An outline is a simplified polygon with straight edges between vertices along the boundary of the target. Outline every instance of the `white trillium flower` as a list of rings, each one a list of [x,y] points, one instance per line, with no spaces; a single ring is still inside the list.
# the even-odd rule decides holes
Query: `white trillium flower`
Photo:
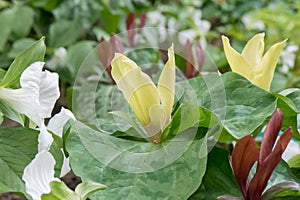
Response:
[[[207,43],[206,40],[205,36],[210,29],[211,27],[211,25],[209,21],[201,19],[202,17],[202,13],[200,10],[196,10],[192,9],[193,10],[189,11],[193,13],[192,20],[194,22],[195,28],[193,29],[189,29],[179,32],[178,38],[181,45],[185,45],[188,40],[191,41],[195,40],[198,35],[200,38],[200,42],[201,46],[205,48]]]
[[[35,62],[25,69],[20,78],[20,82],[21,88],[18,89],[0,88],[0,99],[16,110],[18,112],[27,116],[40,127],[43,122],[43,118],[49,118],[54,105],[60,94],[58,84],[58,74],[47,71],[42,71],[45,62]]]
[[[295,65],[296,54],[299,48],[297,45],[289,45],[283,50],[282,51],[280,57],[282,65],[282,68],[281,66],[280,71],[284,73],[288,73],[289,69],[292,69]]]
[[[46,67],[52,70],[54,70],[58,67],[62,66],[62,67],[66,65],[67,61],[67,50],[63,47],[59,47],[59,48],[55,50],[53,57],[46,63]]]
[[[50,153],[46,150],[41,150],[35,157],[26,167],[24,171],[22,179],[24,179],[26,192],[34,199],[32,200],[40,200],[42,195],[42,194],[46,194],[51,192],[50,182],[55,181],[60,181],[60,180],[54,177],[55,170],[54,172],[55,160],[51,153]]]
[[[54,167],[56,162],[51,153],[48,152],[53,141],[52,135],[47,131],[49,130],[59,137],[62,137],[63,127],[68,120],[71,119],[76,120],[74,116],[70,110],[63,108],[62,107],[61,111],[50,119],[47,128],[42,122],[40,128],[40,133],[38,139],[38,153],[35,157],[26,167],[23,173],[23,177],[22,178],[25,182],[25,188],[27,193],[32,196],[33,200],[37,200],[40,199],[42,194],[46,194],[51,191],[50,184],[53,181],[61,181],[54,177]],[[61,177],[68,173],[71,169],[69,165],[69,158],[66,158],[63,151],[62,151],[64,158],[60,176]]]

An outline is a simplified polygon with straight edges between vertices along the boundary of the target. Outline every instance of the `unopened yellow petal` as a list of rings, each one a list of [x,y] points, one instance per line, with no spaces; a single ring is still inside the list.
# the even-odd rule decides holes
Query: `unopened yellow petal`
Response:
[[[144,126],[150,123],[151,120],[149,116],[149,112],[152,106],[156,105],[160,105],[159,95],[157,89],[149,76],[141,71],[141,70],[136,64],[136,63],[131,60],[127,57],[121,54],[116,54],[112,62],[112,76],[117,84],[118,88],[122,91],[123,95],[130,105],[136,117],[140,122]]]
[[[158,82],[158,90],[160,97],[160,98],[164,113],[164,123],[167,124],[171,118],[171,114],[174,102],[175,86],[175,70],[176,72],[175,61],[174,50],[173,43],[172,45],[168,50],[168,60],[165,65],[165,66],[162,71]]]
[[[242,52],[242,56],[250,63],[251,67],[255,68],[261,61],[264,49],[264,39],[265,33],[259,33],[252,37],[247,43]]]
[[[275,44],[267,51],[267,52],[263,57],[262,61],[260,63],[257,68],[257,74],[259,74],[256,79],[255,81],[257,85],[264,89],[268,91],[270,90],[271,83],[274,75],[275,68],[282,50],[285,44],[286,40],[283,41]]]
[[[251,74],[252,68],[248,62],[242,55],[232,48],[227,37],[223,36],[222,35],[222,40],[225,53],[227,60],[233,72],[235,72],[245,77],[249,80],[253,79],[252,78]]]

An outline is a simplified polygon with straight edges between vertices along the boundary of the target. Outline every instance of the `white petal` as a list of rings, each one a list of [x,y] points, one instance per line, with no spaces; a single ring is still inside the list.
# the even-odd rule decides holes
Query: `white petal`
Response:
[[[65,175],[69,172],[70,172],[71,169],[69,163],[69,156],[67,159],[66,157],[62,149],[62,153],[64,157],[63,164],[61,170],[60,177],[66,176]]]
[[[20,80],[21,88],[25,90],[33,96],[39,100],[39,112],[41,118],[46,118],[51,117],[51,112],[53,109],[55,103],[59,96],[58,75],[57,73],[51,73],[48,71],[42,71],[43,65],[44,67],[44,62],[35,62],[28,67],[22,74]]]
[[[47,126],[47,129],[51,131],[55,134],[59,136],[60,137],[62,137],[63,128],[66,122],[70,119],[76,120],[73,114],[70,110],[63,108],[62,107],[60,113],[57,114],[52,117],[49,122]]]
[[[282,156],[282,159],[286,161],[286,162],[294,156],[298,155],[299,153],[300,155],[300,147],[298,143],[292,140],[291,140],[288,145]]]
[[[26,90],[22,89],[14,89],[0,88],[0,99],[4,101],[18,112],[27,116],[32,120],[38,125],[42,124],[41,123],[41,118],[39,112],[39,108],[40,107],[39,103],[37,95],[36,97],[33,90],[32,93],[31,93]]]
[[[45,150],[49,150],[50,147],[53,141],[52,135],[48,132],[46,126],[45,127],[44,123],[41,123],[40,129],[40,133],[38,137],[38,150],[39,152]]]
[[[50,182],[55,181],[59,181],[59,179],[54,178],[54,172],[55,160],[51,154],[48,151],[44,150],[40,152],[35,156],[35,157],[26,167],[24,171],[22,179],[25,181],[25,185],[26,191],[28,194],[32,196],[33,200],[39,200],[41,199],[41,195],[44,194],[49,193],[51,190],[50,186]]]
[[[51,117],[51,113],[54,107],[56,101],[59,97],[60,96],[59,87],[59,78],[57,73],[52,73],[48,71],[44,71],[46,72],[42,72],[39,88],[39,98],[41,109],[41,111],[40,116],[43,118],[47,118]]]
[[[21,76],[20,81],[21,89],[16,89],[0,88],[0,98],[17,111],[28,116],[32,120],[38,125],[40,126],[42,118],[46,118],[51,116],[51,112],[53,108],[55,103],[59,96],[58,77],[57,73],[51,73],[47,71],[43,72],[42,70],[44,63],[42,62],[35,62],[25,69]]]

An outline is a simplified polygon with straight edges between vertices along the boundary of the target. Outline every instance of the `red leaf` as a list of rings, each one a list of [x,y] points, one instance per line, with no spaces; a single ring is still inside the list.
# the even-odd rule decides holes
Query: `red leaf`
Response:
[[[283,115],[282,113],[278,108],[273,114],[268,124],[263,136],[260,151],[259,160],[259,164],[263,162],[270,153],[271,153],[275,143],[277,137],[282,125],[283,119]]]
[[[113,34],[110,39],[110,44],[114,47],[114,51],[119,53],[123,53],[124,51],[123,43],[122,42],[119,36],[115,34]]]
[[[244,197],[246,198],[247,192],[247,182],[250,170],[255,162],[258,161],[259,153],[259,151],[254,140],[252,135],[247,135],[238,141],[235,146],[232,153],[232,165],[235,176],[242,192]]]
[[[194,64],[195,63],[194,60],[192,50],[192,45],[188,39],[184,47],[185,51],[186,61],[186,66],[185,75],[188,79],[193,77],[195,76],[194,71],[195,71]]]
[[[102,37],[99,42],[98,49],[98,55],[101,62],[105,68],[111,80],[111,83],[115,83],[114,79],[112,78],[111,71],[111,62],[113,58],[115,52],[113,46]]]
[[[249,185],[248,194],[249,199],[251,200],[255,200],[260,199],[261,196],[273,171],[280,161],[283,153],[292,137],[293,132],[291,128],[288,128],[280,137],[277,142],[273,151],[263,159],[263,163],[259,161],[258,167],[257,165],[257,170]]]
[[[131,47],[135,46],[134,45],[134,41],[135,29],[134,31],[135,25],[135,17],[134,12],[133,14],[132,12],[128,14],[126,21],[127,30],[128,34],[128,39]]]
[[[113,46],[102,37],[99,42],[98,49],[98,53],[100,60],[105,67],[108,67],[110,65],[111,61],[113,58],[115,52]]]
[[[145,25],[146,21],[146,14],[147,13],[143,12],[140,18],[140,23],[138,33],[141,33],[142,29]]]
[[[202,71],[203,66],[204,64],[205,54],[199,42],[197,42],[195,46],[196,56],[196,58],[198,62],[198,72]]]

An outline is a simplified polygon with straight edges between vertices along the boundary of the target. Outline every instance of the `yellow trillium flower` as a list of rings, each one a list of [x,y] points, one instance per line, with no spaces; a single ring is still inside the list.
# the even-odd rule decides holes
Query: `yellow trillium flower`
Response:
[[[254,36],[248,41],[241,54],[239,53],[230,46],[229,40],[226,36],[222,36],[222,40],[226,57],[231,68],[233,72],[235,72],[243,76],[256,85],[268,91],[269,91],[278,59],[286,41],[279,42],[275,44],[266,52],[263,57],[264,45],[264,39],[265,33],[259,33]]]
[[[141,68],[137,66],[137,64],[124,55],[116,53],[111,63],[112,69],[111,74],[118,87],[122,92],[125,98],[130,105],[134,114],[146,131],[149,138],[159,141],[159,137],[161,132],[167,125],[170,122],[172,109],[174,101],[175,85],[175,63],[174,50],[173,45],[168,49],[168,59],[161,73],[157,87],[148,75],[142,72]]]

